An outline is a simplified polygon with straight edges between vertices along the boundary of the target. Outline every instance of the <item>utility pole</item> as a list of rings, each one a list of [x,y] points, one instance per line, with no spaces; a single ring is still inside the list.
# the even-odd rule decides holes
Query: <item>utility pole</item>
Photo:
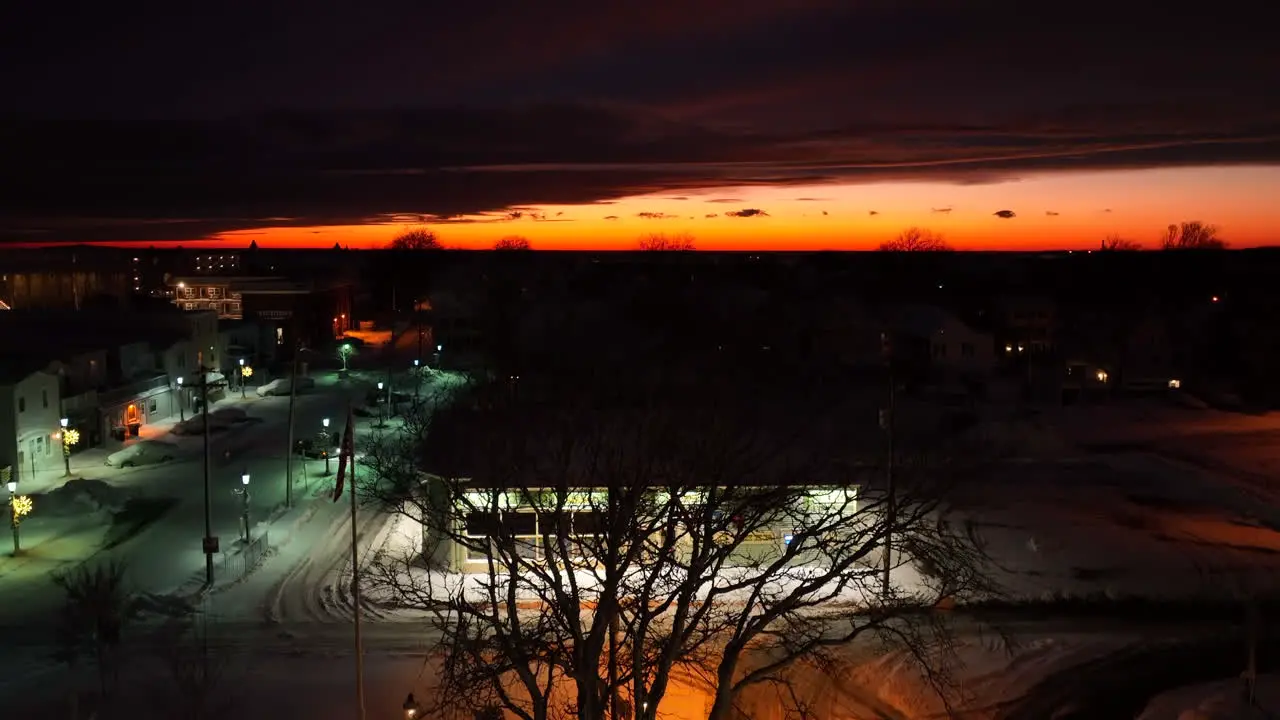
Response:
[[[202,401],[203,445],[203,483],[204,505],[204,523],[205,529],[203,543],[203,549],[206,556],[206,585],[212,588],[214,581],[214,561],[213,556],[217,549],[217,539],[212,536],[210,497],[210,473],[211,467],[209,401],[208,388],[208,368],[201,366],[199,370],[201,374],[200,385]]]
[[[290,383],[290,396],[288,410],[288,421],[286,459],[286,474],[285,505],[287,509],[292,507],[292,471],[294,450],[294,426],[296,397],[298,382],[298,367],[302,346],[300,340],[296,340],[294,344],[294,353],[292,364]]]
[[[882,593],[887,601],[891,594],[892,544],[893,530],[896,522],[895,439],[896,391],[896,381],[892,359],[892,345],[887,336],[882,336],[882,348],[888,380],[888,404],[881,417],[881,425],[887,433],[886,484],[886,525],[884,537],[883,564]]]
[[[358,719],[365,720],[364,670],[361,619],[360,567],[358,554],[356,462],[354,454],[347,448],[343,450],[349,452],[348,460],[351,473],[350,482],[351,546],[353,614],[354,618],[354,639],[356,658],[356,674]]]

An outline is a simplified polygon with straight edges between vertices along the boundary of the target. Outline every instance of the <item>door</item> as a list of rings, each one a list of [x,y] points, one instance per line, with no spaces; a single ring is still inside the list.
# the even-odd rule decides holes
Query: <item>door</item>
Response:
[[[133,425],[141,423],[139,409],[136,403],[130,403],[126,409],[126,425]]]

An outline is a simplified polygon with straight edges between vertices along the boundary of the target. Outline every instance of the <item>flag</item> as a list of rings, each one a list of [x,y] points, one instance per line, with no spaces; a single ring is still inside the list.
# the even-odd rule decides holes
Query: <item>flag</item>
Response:
[[[335,503],[342,497],[346,469],[353,456],[354,448],[354,416],[352,410],[349,408],[347,421],[340,445],[337,474],[333,497]],[[352,462],[352,469],[354,477],[354,466]]]

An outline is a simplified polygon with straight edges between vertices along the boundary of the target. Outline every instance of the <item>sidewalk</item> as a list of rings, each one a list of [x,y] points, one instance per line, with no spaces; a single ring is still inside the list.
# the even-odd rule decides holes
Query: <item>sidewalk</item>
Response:
[[[28,471],[20,480],[20,493],[28,495],[41,494],[57,488],[70,479],[79,478],[108,480],[121,470],[108,467],[105,462],[110,455],[134,444],[145,441],[157,441],[173,444],[185,452],[195,452],[203,447],[203,438],[199,436],[175,436],[170,431],[180,420],[178,416],[174,416],[143,425],[137,438],[128,438],[122,443],[109,438],[100,446],[73,452],[70,458],[71,475],[67,477],[63,463],[49,463],[43,468],[37,468],[34,476]],[[210,404],[213,411],[229,408],[248,409],[265,399],[252,394],[243,399],[237,394]],[[215,437],[219,439],[233,435],[234,431],[218,433]],[[199,415],[186,414],[188,420]]]
[[[42,518],[34,515],[20,525],[22,552],[16,557],[12,556],[11,534],[7,532],[0,539],[0,544],[4,549],[0,557],[0,585],[6,585],[42,576],[48,577],[61,568],[79,563],[97,551],[104,543],[111,528],[109,519],[102,516],[89,516],[69,527],[64,517]]]

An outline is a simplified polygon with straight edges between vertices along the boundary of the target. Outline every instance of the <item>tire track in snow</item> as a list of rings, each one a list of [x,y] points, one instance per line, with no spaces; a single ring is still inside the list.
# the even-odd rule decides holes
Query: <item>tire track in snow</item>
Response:
[[[317,545],[273,586],[264,602],[264,617],[269,622],[283,624],[294,622],[329,623],[350,622],[354,616],[350,587],[351,577],[350,548],[351,521],[348,507],[344,504],[335,504],[318,518],[329,530],[322,535],[322,541]],[[377,548],[368,541],[382,537],[393,516],[365,509],[357,513],[357,542],[360,546],[361,564],[367,563]],[[365,616],[375,620],[383,615],[375,605],[362,598],[361,607]]]

